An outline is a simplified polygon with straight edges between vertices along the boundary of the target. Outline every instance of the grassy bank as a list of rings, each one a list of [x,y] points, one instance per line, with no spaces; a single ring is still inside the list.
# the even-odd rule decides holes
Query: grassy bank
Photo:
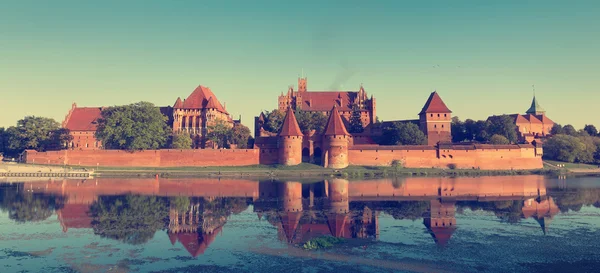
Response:
[[[296,166],[268,165],[263,165],[232,167],[180,167],[164,168],[142,167],[91,167],[69,166],[73,168],[94,170],[98,177],[154,177],[157,175],[160,177],[253,177],[264,178],[271,177],[283,178],[287,177],[300,178],[304,177],[309,178],[339,177],[342,178],[376,178],[402,176],[484,176],[503,175],[560,174],[561,170],[551,168],[547,168],[539,170],[486,170],[464,169],[437,169],[433,168],[425,169],[418,169],[397,167],[375,166],[350,166],[344,169],[338,170],[329,169],[313,164],[304,163]]]

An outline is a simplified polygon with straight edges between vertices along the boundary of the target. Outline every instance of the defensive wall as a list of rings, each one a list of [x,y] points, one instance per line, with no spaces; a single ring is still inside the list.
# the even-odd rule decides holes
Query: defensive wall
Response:
[[[347,157],[349,165],[374,166],[391,166],[395,160],[407,168],[443,168],[497,170],[539,169],[543,168],[541,148],[529,144],[521,145],[497,145],[475,144],[473,145],[450,145],[428,146],[424,145],[402,146],[356,145],[349,147]],[[191,166],[245,166],[262,164],[269,165],[278,163],[280,155],[278,146],[274,142],[273,145],[265,145],[261,148],[249,149],[205,149],[183,150],[153,150],[132,152],[115,150],[69,150],[42,152],[28,150],[23,158],[26,163],[57,165],[101,166],[122,167],[168,167]]]

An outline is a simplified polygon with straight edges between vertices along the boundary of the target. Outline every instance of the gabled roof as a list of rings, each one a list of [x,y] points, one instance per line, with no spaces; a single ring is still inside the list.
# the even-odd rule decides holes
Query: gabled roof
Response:
[[[536,115],[537,118],[545,124],[555,124],[553,123],[555,122],[550,119],[544,114],[542,115]]]
[[[358,92],[350,91],[312,91],[308,92],[304,92],[296,99],[300,98],[302,100],[301,109],[307,111],[326,111],[330,109],[331,105],[338,105],[341,111],[352,111],[352,104],[354,100],[358,95]]]
[[[221,231],[222,227],[219,227],[211,233],[207,233],[199,234],[198,232],[184,233],[178,233],[177,238],[178,240],[190,254],[194,258],[204,253],[209,246],[215,239],[216,235]]]
[[[72,131],[96,131],[97,127],[97,121],[101,116],[101,107],[74,107],[65,123],[64,127]]]
[[[434,92],[432,92],[428,99],[426,103],[419,114],[420,115],[426,113],[452,113],[452,112],[445,104],[442,100],[441,98],[435,90]]]
[[[173,107],[174,108],[183,108],[183,103],[180,97],[178,97]]]
[[[524,114],[524,118],[528,120],[531,123],[542,123],[542,121],[541,121],[534,115],[530,114],[526,114],[525,116]]]
[[[221,112],[226,113],[227,112],[210,89],[210,88],[200,85],[192,92],[188,98],[183,101],[183,107],[181,108],[188,109],[200,109],[207,108],[207,104],[212,97],[214,100],[214,108]]]
[[[280,131],[278,135],[281,136],[301,136],[303,135],[301,131],[293,111],[291,108],[288,108]]]
[[[528,114],[532,114],[536,115],[540,113],[544,113],[545,111],[539,104],[534,95],[530,108],[525,112]]]
[[[335,104],[331,110],[328,121],[326,127],[324,131],[324,135],[350,135],[346,129],[346,128],[342,119],[337,109],[338,108]]]

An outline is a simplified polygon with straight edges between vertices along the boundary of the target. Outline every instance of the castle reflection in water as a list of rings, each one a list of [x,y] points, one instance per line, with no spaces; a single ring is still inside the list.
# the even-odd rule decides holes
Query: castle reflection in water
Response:
[[[343,179],[332,179],[311,183],[303,183],[295,181],[271,181],[261,182],[246,180],[224,179],[124,179],[67,180],[24,183],[18,184],[19,190],[31,194],[50,196],[61,200],[55,210],[64,233],[77,228],[93,228],[96,233],[106,232],[111,226],[120,227],[119,220],[113,220],[107,224],[98,220],[99,216],[93,210],[107,205],[97,205],[116,196],[144,196],[166,200],[164,223],[159,223],[156,230],[164,229],[172,244],[180,243],[194,257],[202,254],[218,236],[232,214],[240,213],[251,205],[258,218],[267,221],[278,230],[278,236],[281,241],[296,245],[317,237],[326,235],[338,237],[377,240],[379,235],[379,218],[381,213],[387,213],[398,219],[421,219],[435,242],[441,246],[448,244],[458,224],[455,215],[458,209],[467,208],[493,211],[498,216],[508,221],[515,217],[519,219],[532,218],[538,221],[543,232],[547,232],[551,219],[560,212],[552,197],[547,195],[547,179],[542,176],[521,176],[517,177],[439,178],[396,178],[361,181],[350,181]],[[133,219],[120,219],[124,221],[136,221]]]

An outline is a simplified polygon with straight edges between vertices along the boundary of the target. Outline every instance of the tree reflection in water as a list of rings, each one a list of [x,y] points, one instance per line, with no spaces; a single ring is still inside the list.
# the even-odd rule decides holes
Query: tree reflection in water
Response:
[[[9,218],[10,219],[20,223],[42,221],[48,219],[54,212],[62,207],[64,203],[64,198],[60,196],[49,195],[42,193],[34,193],[23,188],[23,184],[2,184],[0,187],[0,211],[8,212]]]

